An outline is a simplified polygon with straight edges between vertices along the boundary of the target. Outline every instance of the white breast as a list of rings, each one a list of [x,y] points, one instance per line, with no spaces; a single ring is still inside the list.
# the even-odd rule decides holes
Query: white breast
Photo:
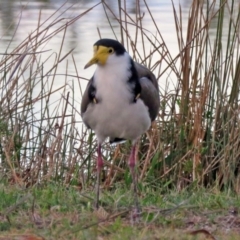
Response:
[[[136,103],[133,103],[133,95],[127,82],[131,74],[129,67],[130,65],[130,58],[127,52],[122,56],[117,56],[113,55],[109,56],[108,60],[105,66],[98,66],[94,75],[94,81],[96,89],[96,99],[98,100],[98,104],[90,104],[82,119],[95,131],[99,142],[103,142],[107,137],[114,138],[123,138],[133,140],[137,139],[142,134],[150,128],[151,121],[148,112],[148,110],[141,99],[138,99]]]
[[[96,99],[103,98],[104,101],[115,99],[118,100],[118,98],[122,100],[130,101],[131,97],[131,93],[128,88],[127,80],[128,80],[131,74],[129,67],[130,63],[130,59],[128,53],[126,53],[122,56],[110,55],[107,62],[105,66],[98,66],[95,72],[94,77],[95,84],[97,91]]]

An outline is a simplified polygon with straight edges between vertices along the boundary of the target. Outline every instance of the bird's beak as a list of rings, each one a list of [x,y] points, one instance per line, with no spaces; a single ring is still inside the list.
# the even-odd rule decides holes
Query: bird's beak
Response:
[[[98,61],[97,57],[95,56],[84,66],[84,70],[85,69],[91,66],[92,65],[97,63]]]
[[[84,69],[88,68],[89,67],[94,64],[98,64],[103,65],[106,63],[108,55],[109,55],[108,52],[108,48],[103,46],[94,46],[94,55],[92,59],[85,65]]]

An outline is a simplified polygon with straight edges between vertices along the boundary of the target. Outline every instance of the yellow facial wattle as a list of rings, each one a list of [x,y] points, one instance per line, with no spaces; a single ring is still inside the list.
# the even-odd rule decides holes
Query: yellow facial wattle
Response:
[[[85,65],[84,69],[88,68],[89,67],[94,64],[105,65],[109,55],[113,53],[114,52],[113,48],[109,47],[101,46],[95,46],[93,47],[94,53],[94,55],[92,59]]]

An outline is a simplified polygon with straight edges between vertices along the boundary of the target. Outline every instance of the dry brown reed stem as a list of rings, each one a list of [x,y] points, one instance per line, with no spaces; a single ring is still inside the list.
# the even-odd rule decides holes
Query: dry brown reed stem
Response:
[[[147,153],[145,158],[144,161],[143,167],[141,171],[139,179],[141,180],[143,179],[145,174],[147,171],[147,170],[151,164],[152,155],[151,157],[151,155],[153,151],[153,138],[150,134],[149,132],[147,133],[146,133],[148,137],[149,141],[149,143]]]
[[[52,144],[51,148],[49,148],[49,154],[48,152],[49,158],[48,173],[46,177],[46,179],[50,178],[53,174],[53,172],[56,166],[55,156],[61,153],[61,147],[63,139],[63,134],[65,117],[68,105],[69,96],[69,92],[68,91],[66,101],[62,115],[61,121],[59,125],[55,128],[57,131],[56,138],[54,142]]]
[[[4,151],[8,165],[9,166],[11,171],[11,175],[9,179],[10,183],[15,184],[19,184],[17,185],[23,186],[23,182],[21,178],[22,177],[19,177],[16,173],[16,171],[17,167],[13,166],[11,159],[11,155],[9,154],[13,151],[11,149],[13,145],[11,141],[10,141],[7,146],[4,147]]]
[[[126,170],[126,167],[125,169],[121,168],[122,169],[117,169],[117,171],[115,171],[115,172],[112,178],[111,177],[111,181],[109,185],[109,186],[113,186],[116,181],[118,176],[119,176],[119,172],[120,174],[124,174]],[[125,160],[124,156],[123,155],[120,159],[119,164],[118,162],[118,167],[122,166]],[[115,156],[119,158],[119,154],[118,156]]]
[[[113,179],[117,176],[119,169],[118,170],[114,167],[116,166],[117,166],[117,165],[116,161],[119,156],[120,152],[120,146],[118,146],[120,145],[116,146],[116,148],[114,152],[114,154],[112,158],[111,164],[108,171],[106,178],[105,183],[106,188],[109,188],[111,185]],[[123,168],[122,171],[123,172],[124,172]]]

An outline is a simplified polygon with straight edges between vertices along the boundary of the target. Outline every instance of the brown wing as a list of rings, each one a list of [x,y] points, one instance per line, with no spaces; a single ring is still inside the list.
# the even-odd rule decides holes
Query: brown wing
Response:
[[[92,92],[94,87],[93,86],[93,76],[89,81],[87,85],[86,89],[82,97],[81,108],[81,117],[84,114],[87,109],[88,105],[92,102],[93,99],[91,98],[95,97],[93,95],[94,93]]]
[[[139,77],[142,90],[141,91],[140,97],[148,108],[149,109],[149,113],[152,121],[154,121],[157,116],[158,112],[159,112],[160,102],[159,94],[158,83],[153,73],[148,69],[142,65],[138,63],[134,62]]]

